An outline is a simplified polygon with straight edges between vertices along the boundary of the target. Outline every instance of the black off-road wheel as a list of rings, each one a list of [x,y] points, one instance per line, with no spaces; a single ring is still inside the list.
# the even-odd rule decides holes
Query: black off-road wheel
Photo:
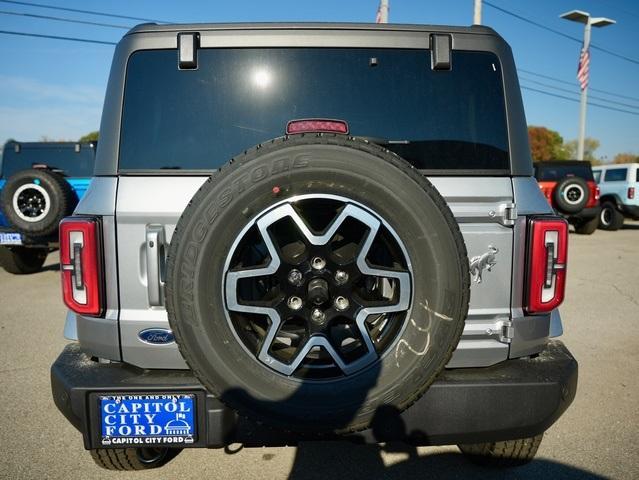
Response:
[[[619,211],[614,203],[609,201],[607,201],[602,204],[602,207],[599,219],[599,228],[610,231],[614,231],[618,230],[622,227],[624,222],[624,218],[623,214]]]
[[[376,145],[350,137],[313,134],[277,139],[245,152],[204,183],[181,216],[170,244],[166,288],[168,317],[182,355],[204,386],[242,415],[285,430],[322,434],[350,432],[368,428],[377,408],[391,405],[402,412],[421,396],[448,362],[463,330],[469,299],[468,260],[463,238],[448,206],[429,181],[398,156]]]
[[[8,179],[0,194],[0,208],[11,225],[21,232],[29,236],[40,237],[56,233],[60,221],[66,216],[71,214],[77,202],[77,197],[68,183],[57,173],[41,169],[33,169],[17,172]]]
[[[460,450],[473,462],[483,466],[500,467],[513,467],[525,465],[534,459],[543,438],[543,433],[537,436],[521,439],[488,443],[459,445]]]
[[[567,177],[558,183],[553,192],[553,199],[557,209],[562,213],[569,214],[579,213],[586,205],[588,201],[590,192],[587,182],[582,177]]]
[[[0,266],[4,268],[8,273],[17,274],[28,274],[35,273],[41,270],[48,254],[48,249],[42,248],[30,248],[19,246],[0,246]]]
[[[146,447],[144,448],[101,449],[90,450],[90,454],[97,465],[107,470],[126,471],[145,470],[157,468],[164,466],[182,451],[178,448],[156,447]]]

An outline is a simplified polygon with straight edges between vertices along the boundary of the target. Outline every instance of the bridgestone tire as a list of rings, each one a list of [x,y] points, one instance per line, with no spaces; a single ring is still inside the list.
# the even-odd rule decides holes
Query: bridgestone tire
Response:
[[[575,228],[576,233],[581,234],[590,235],[594,233],[597,229],[599,225],[600,220],[599,215],[593,218],[576,225]]]
[[[77,197],[68,182],[60,175],[54,172],[38,169],[19,171],[8,179],[0,194],[0,208],[10,224],[23,234],[40,237],[56,233],[60,221],[66,216],[71,214],[77,203]],[[21,188],[25,197],[33,192],[42,203],[42,209],[47,208],[42,213],[31,218],[24,212],[20,211],[18,201],[21,197]]]
[[[622,227],[624,222],[624,218],[623,214],[619,211],[614,203],[609,201],[603,203],[599,219],[599,228],[603,230],[614,231],[618,230]]]
[[[588,201],[590,193],[588,185],[584,179],[580,177],[567,177],[558,183],[553,192],[553,199],[558,211],[567,214],[572,214],[580,212],[586,205]]]
[[[319,433],[345,433],[368,428],[378,407],[388,405],[402,412],[420,398],[446,365],[459,341],[467,314],[469,298],[469,269],[466,248],[456,221],[444,200],[430,182],[401,158],[376,145],[345,136],[317,135],[298,135],[271,141],[243,153],[207,180],[189,203],[178,223],[170,245],[167,270],[166,301],[170,324],[183,357],[204,386],[241,415],[284,430]],[[240,342],[228,319],[223,290],[225,283],[225,260],[240,233],[255,216],[276,204],[297,195],[314,193],[345,197],[379,214],[395,231],[404,244],[412,265],[414,282],[405,325],[384,355],[368,367],[350,375],[324,381],[309,381],[276,372],[250,354]]]
[[[28,274],[35,273],[41,270],[48,254],[48,250],[41,248],[29,248],[18,246],[13,247],[4,246],[0,246],[0,266],[4,268],[8,273],[17,274]]]
[[[90,451],[91,456],[97,465],[107,470],[126,471],[147,470],[161,467],[165,465],[180,453],[182,449],[173,448],[159,447],[157,448],[135,448],[113,449],[98,449]]]
[[[543,438],[543,433],[534,437],[499,442],[475,444],[459,445],[460,450],[473,462],[484,466],[501,467],[512,467],[524,465],[532,461],[536,454]]]

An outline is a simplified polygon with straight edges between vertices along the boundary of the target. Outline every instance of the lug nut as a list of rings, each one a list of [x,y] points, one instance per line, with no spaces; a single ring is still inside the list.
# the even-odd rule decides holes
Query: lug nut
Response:
[[[314,257],[311,261],[311,265],[313,269],[317,270],[321,270],[322,269],[326,266],[326,262],[323,258],[319,257]]]
[[[292,310],[298,310],[303,307],[303,302],[301,298],[296,296],[291,296],[287,301],[287,303],[288,307]]]
[[[316,308],[312,310],[311,316],[312,320],[316,321],[317,322],[323,322],[325,319],[325,314],[321,310]]]
[[[341,284],[343,284],[347,282],[349,277],[348,273],[344,271],[338,270],[335,274],[335,279],[336,283]]]
[[[339,311],[343,311],[349,308],[349,303],[348,299],[342,296],[339,296],[335,298],[334,304],[335,308]]]
[[[297,286],[301,286],[303,279],[303,275],[299,270],[295,269],[293,269],[288,273],[288,277],[287,278],[290,284]]]

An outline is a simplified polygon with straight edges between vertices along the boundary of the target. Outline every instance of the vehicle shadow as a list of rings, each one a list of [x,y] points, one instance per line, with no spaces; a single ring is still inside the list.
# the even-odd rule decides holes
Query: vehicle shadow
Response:
[[[51,271],[60,271],[60,264],[58,263],[52,263],[54,264],[45,265],[41,270],[42,272]]]
[[[341,442],[323,443],[304,443],[299,446],[288,480],[314,480],[339,479],[358,480],[385,479],[390,480],[459,479],[477,477],[495,479],[504,479],[508,478],[525,479],[549,478],[556,479],[583,479],[590,480],[606,478],[587,471],[567,465],[543,459],[535,460],[525,466],[509,468],[494,468],[475,465],[459,453],[446,452],[442,453],[435,452],[419,456],[416,448],[405,444],[396,444],[383,446],[371,445],[355,445]],[[398,454],[402,460],[387,466],[382,459],[383,452]]]
[[[391,480],[428,479],[458,479],[479,476],[483,478],[500,479],[512,478],[523,479],[551,478],[556,479],[603,479],[604,477],[579,468],[545,459],[539,459],[522,466],[506,468],[483,466],[473,463],[461,453],[445,452],[419,453],[417,445],[428,444],[429,433],[418,430],[408,430],[399,410],[391,405],[382,405],[375,410],[369,431],[350,434],[351,441],[330,439],[302,441],[298,444],[288,480],[359,480],[387,479]],[[282,406],[287,410],[299,405],[300,400],[307,396],[303,392],[306,388],[302,386],[295,394],[281,402],[257,401],[244,391],[235,392],[268,410]],[[251,426],[233,440],[251,446],[260,446],[261,440],[260,429]],[[339,417],[340,425],[346,426],[359,410],[354,404],[353,409],[346,415]],[[362,404],[372,384],[360,392],[358,403]],[[282,445],[292,445],[281,437]],[[263,460],[267,461],[273,458],[265,455]],[[268,436],[272,437],[274,431],[269,429]],[[226,451],[230,454],[236,453],[240,450]]]

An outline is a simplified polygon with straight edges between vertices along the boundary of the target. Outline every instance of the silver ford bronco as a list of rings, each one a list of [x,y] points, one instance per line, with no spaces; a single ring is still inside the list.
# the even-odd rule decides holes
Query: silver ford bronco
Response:
[[[52,367],[52,393],[57,407],[83,435],[84,445],[101,467],[118,470],[155,469],[185,448],[294,445],[304,440],[347,440],[370,443],[401,441],[417,446],[455,444],[474,461],[498,465],[518,465],[532,460],[545,432],[572,403],[577,386],[577,363],[557,337],[563,332],[558,308],[565,291],[568,231],[566,220],[555,216],[534,179],[520,90],[510,47],[490,28],[347,24],[221,24],[167,25],[143,24],[127,33],[116,48],[105,100],[93,181],[73,214],[60,224],[60,256],[68,345]]]

